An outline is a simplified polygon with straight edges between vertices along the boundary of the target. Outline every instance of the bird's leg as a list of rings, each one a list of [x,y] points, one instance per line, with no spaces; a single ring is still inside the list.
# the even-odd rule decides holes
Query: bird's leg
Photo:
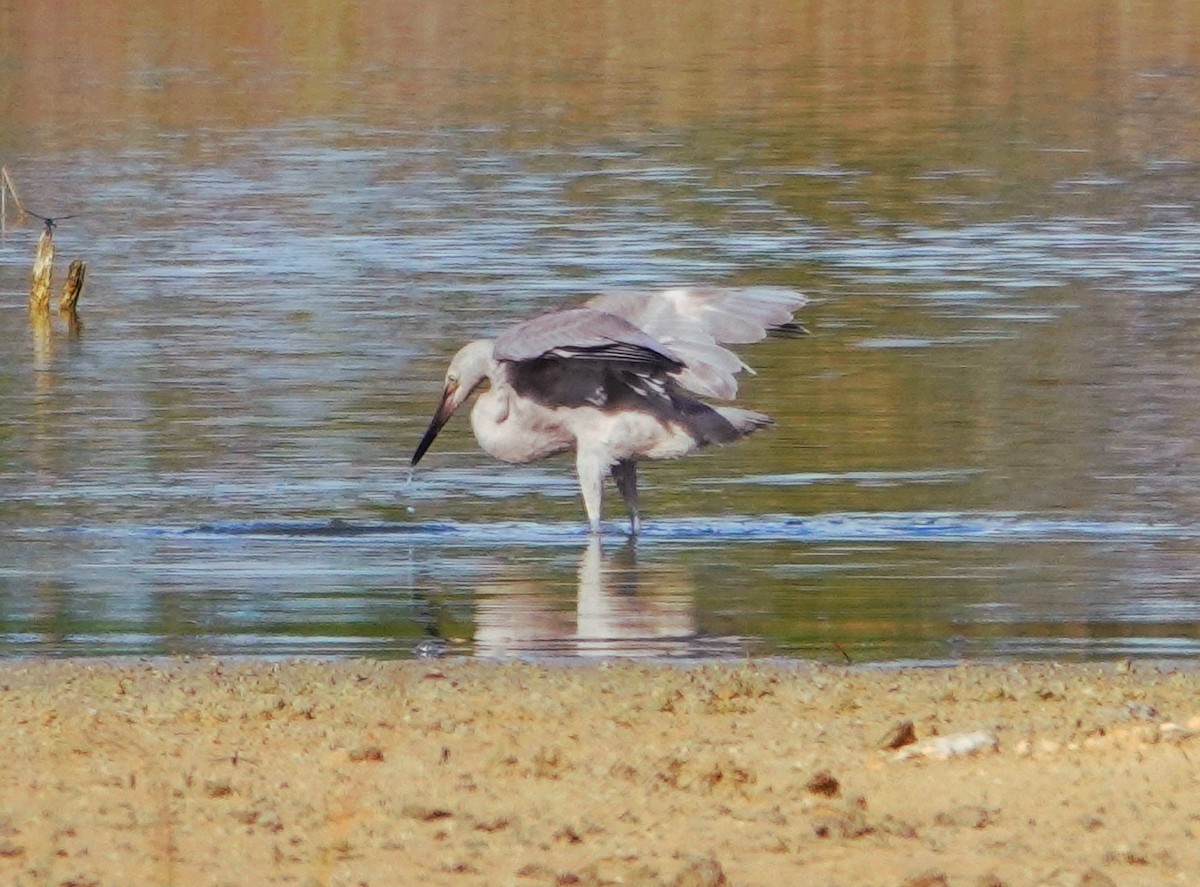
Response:
[[[611,471],[613,478],[629,512],[631,528],[631,535],[636,536],[640,531],[640,516],[638,504],[636,462],[630,459],[617,461]]]
[[[591,534],[599,535],[601,531],[601,523],[603,488],[605,474],[609,465],[580,450],[577,454],[577,475]]]

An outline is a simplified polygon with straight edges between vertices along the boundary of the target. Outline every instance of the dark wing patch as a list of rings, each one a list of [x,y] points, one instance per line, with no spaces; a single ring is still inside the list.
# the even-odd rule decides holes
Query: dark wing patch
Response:
[[[743,434],[719,411],[686,393],[666,371],[648,369],[643,365],[584,361],[552,355],[528,361],[508,363],[509,382],[516,393],[550,408],[563,407],[568,408],[593,407],[606,412],[639,412],[649,414],[664,425],[682,424],[700,446],[726,443],[739,439]]]
[[[533,360],[510,362],[508,366],[509,382],[516,393],[551,408],[561,407],[574,408],[589,406],[607,410],[632,409],[647,410],[656,405],[669,402],[669,366],[655,367],[639,360],[626,361],[581,359],[577,354],[567,357],[550,354]]]
[[[577,362],[551,355],[527,360],[511,361],[508,366],[509,381],[514,391],[519,395],[551,408],[561,407],[576,408],[585,406],[604,407],[610,398],[607,388],[607,374],[603,365]]]

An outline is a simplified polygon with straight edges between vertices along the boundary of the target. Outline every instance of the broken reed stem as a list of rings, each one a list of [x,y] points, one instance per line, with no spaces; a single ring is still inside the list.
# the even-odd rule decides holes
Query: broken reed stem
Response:
[[[86,274],[86,264],[80,259],[76,259],[71,262],[58,307],[59,314],[68,317],[75,314],[77,303],[82,291]]]
[[[19,214],[19,218],[23,219],[26,212],[14,187],[7,167],[0,166],[0,230],[6,226],[7,218],[7,195],[11,194],[14,203]]]
[[[49,313],[50,292],[54,252],[53,235],[48,226],[39,239],[31,279],[30,302],[30,311],[38,313]]]

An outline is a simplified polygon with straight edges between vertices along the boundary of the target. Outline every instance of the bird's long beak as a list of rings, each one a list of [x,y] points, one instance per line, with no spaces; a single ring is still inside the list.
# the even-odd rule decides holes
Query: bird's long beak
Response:
[[[412,458],[411,465],[415,466],[430,447],[459,404],[457,399],[458,385],[450,382],[445,388],[438,408],[433,417]]]

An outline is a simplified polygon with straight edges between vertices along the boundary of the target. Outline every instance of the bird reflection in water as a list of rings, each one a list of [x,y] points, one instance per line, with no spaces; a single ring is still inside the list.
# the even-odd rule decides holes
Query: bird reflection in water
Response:
[[[734,639],[703,636],[697,628],[693,587],[682,570],[665,565],[644,569],[638,567],[636,542],[627,542],[611,554],[605,553],[600,538],[592,537],[581,553],[577,574],[576,604],[574,614],[556,605],[561,600],[547,584],[529,580],[478,586],[474,651],[485,658],[521,655],[583,657],[701,657],[739,653],[741,648]]]

